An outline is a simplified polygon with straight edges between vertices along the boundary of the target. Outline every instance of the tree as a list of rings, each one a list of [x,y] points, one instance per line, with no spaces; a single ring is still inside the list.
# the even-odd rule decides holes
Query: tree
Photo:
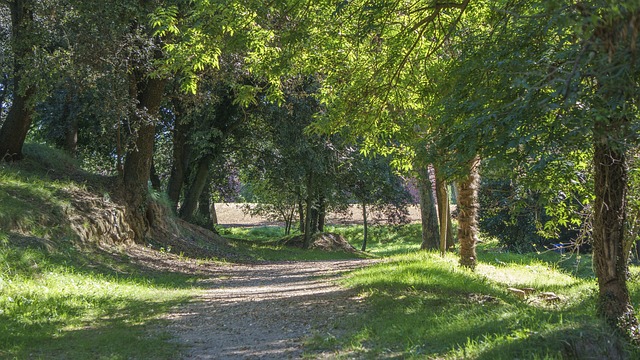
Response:
[[[13,0],[8,3],[11,15],[11,40],[13,56],[13,82],[12,86],[13,92],[11,106],[5,120],[0,128],[0,155],[4,161],[20,160],[23,156],[22,148],[31,124],[33,113],[33,99],[36,90],[34,84],[27,81],[25,76],[31,50],[35,44],[31,32],[33,31],[34,1],[30,0]]]
[[[422,238],[421,249],[426,250],[434,250],[439,248],[439,227],[432,184],[428,166],[423,165],[419,165],[414,167],[416,168],[418,175],[417,179],[420,196],[420,205],[422,228]]]
[[[406,222],[407,206],[410,201],[410,195],[406,189],[403,180],[393,171],[388,158],[380,157],[373,158],[364,156],[355,148],[350,148],[346,157],[348,160],[342,163],[344,174],[342,178],[342,185],[348,193],[362,208],[363,222],[363,240],[361,251],[366,251],[368,238],[368,215],[373,211],[395,211],[398,222]]]

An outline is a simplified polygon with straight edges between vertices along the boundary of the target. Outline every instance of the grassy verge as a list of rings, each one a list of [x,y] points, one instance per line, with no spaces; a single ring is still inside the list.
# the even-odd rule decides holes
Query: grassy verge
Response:
[[[133,267],[120,266],[114,267],[104,264],[90,254],[84,254],[72,248],[51,251],[34,243],[24,247],[9,243],[19,241],[16,237],[0,233],[0,358],[124,359],[139,358],[173,359],[180,348],[167,341],[169,334],[150,330],[158,328],[159,316],[198,293],[192,286],[191,279],[181,275],[160,273],[146,274]]]
[[[457,266],[457,257],[452,254],[442,257],[434,253],[421,252],[392,257],[390,261],[354,272],[343,281],[346,286],[357,290],[369,305],[365,312],[341,320],[339,324],[349,335],[341,338],[318,336],[310,339],[307,345],[310,351],[333,349],[337,357],[388,358],[498,359],[625,358],[640,358],[638,349],[631,348],[613,334],[609,328],[595,317],[595,281],[590,268],[590,257],[583,257],[579,261],[553,253],[516,255],[498,251],[489,244],[479,248],[480,265],[474,273]],[[523,300],[507,289],[511,287],[536,289]],[[634,300],[640,300],[640,286],[634,282],[630,284]],[[544,293],[554,293],[559,298],[548,301]],[[640,269],[632,268],[636,275]]]

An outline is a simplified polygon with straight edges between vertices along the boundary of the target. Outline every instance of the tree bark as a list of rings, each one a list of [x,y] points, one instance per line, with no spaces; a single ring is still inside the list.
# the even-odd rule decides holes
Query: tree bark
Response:
[[[301,196],[298,200],[298,204],[299,222],[299,230],[301,233],[305,233],[305,226],[306,220],[305,222],[304,205]]]
[[[33,14],[28,0],[15,0],[9,2],[11,14],[12,30],[12,37],[14,57],[13,62],[14,66],[13,85],[13,101],[6,118],[0,129],[0,158],[5,161],[17,161],[23,158],[22,149],[31,124],[33,113],[32,99],[35,94],[35,88],[31,85],[26,86],[22,92],[24,66],[23,62],[31,49],[29,42],[30,32],[30,26],[33,21]]]
[[[309,249],[311,242],[312,230],[311,225],[311,217],[313,202],[313,179],[313,173],[309,172],[307,176],[307,189],[306,210],[304,238],[303,247],[305,249]]]
[[[161,191],[161,181],[157,173],[155,166],[155,162],[152,157],[150,172],[150,180],[152,188],[156,191],[159,192]]]
[[[437,213],[433,194],[433,190],[429,172],[428,166],[420,166],[418,169],[418,186],[420,197],[420,207],[422,227],[422,240],[421,249],[428,250],[436,250],[439,246],[439,229]]]
[[[172,163],[171,172],[167,188],[167,192],[173,211],[177,214],[178,205],[186,177],[187,169],[189,165],[189,161],[191,154],[190,148],[187,142],[187,138],[190,128],[190,124],[184,124],[177,118],[173,131],[173,142]],[[174,107],[177,113],[176,117],[181,117],[181,106],[174,103]]]
[[[196,171],[193,181],[190,185],[186,192],[183,204],[180,208],[180,217],[187,221],[192,221],[198,202],[198,200],[206,185],[209,174],[209,167],[212,159],[210,155],[207,155],[198,160]]]
[[[363,242],[362,246],[361,251],[366,251],[368,236],[368,223],[367,214],[366,203],[362,203],[363,224]]]
[[[628,270],[624,248],[626,209],[627,171],[627,161],[623,149],[615,148],[610,137],[618,133],[629,122],[625,119],[616,119],[606,123],[602,121],[596,122],[594,129],[595,143],[594,148],[595,193],[593,232],[593,263],[599,287],[598,312],[612,325],[623,330],[635,332],[631,337],[638,338],[638,322],[635,317],[626,282]]]
[[[318,218],[318,231],[320,232],[324,232],[324,230],[326,219],[326,201],[324,196],[321,196],[319,201]]]
[[[445,254],[447,247],[447,242],[450,230],[449,227],[451,223],[450,218],[449,204],[446,183],[442,177],[441,171],[436,167],[434,167],[435,171],[436,187],[436,195],[438,206],[439,228],[440,229],[439,236],[439,246],[441,255]]]
[[[458,237],[460,245],[460,264],[464,267],[474,269],[477,263],[476,247],[477,239],[477,219],[478,207],[479,167],[480,161],[477,156],[467,164],[468,168],[468,173],[467,177],[457,182],[458,190]]]
[[[205,222],[204,226],[208,229],[212,229],[214,224],[212,219],[211,208],[211,177],[209,176],[206,181],[203,190],[199,196],[198,205],[198,214],[204,218]]]
[[[142,242],[152,223],[153,216],[147,212],[148,190],[148,185],[150,174],[156,128],[154,119],[157,115],[162,102],[165,80],[152,78],[136,82],[136,88],[138,92],[138,109],[136,113],[137,121],[141,124],[136,135],[134,148],[127,152],[124,165],[123,180],[129,211],[130,224],[135,234],[135,241]]]

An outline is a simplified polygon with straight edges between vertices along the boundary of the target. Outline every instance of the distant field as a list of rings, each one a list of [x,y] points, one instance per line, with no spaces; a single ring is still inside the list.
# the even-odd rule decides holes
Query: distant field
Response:
[[[216,203],[215,206],[219,224],[225,226],[254,226],[281,225],[281,223],[276,221],[271,221],[262,217],[253,217],[243,212],[242,207],[248,205],[243,203]],[[360,206],[352,205],[349,210],[350,214],[344,215],[330,213],[327,219],[327,224],[347,224],[354,223],[358,224],[362,222],[362,212]],[[420,215],[419,206],[414,205],[409,207],[409,217],[411,222],[418,222],[421,220]],[[370,222],[384,222],[387,220],[370,214]]]

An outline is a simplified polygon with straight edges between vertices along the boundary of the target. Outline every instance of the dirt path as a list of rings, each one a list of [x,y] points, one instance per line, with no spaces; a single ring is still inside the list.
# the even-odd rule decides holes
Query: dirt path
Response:
[[[344,260],[340,261],[284,262],[253,265],[232,265],[219,268],[219,274],[205,280],[210,287],[202,297],[168,315],[170,322],[169,329],[179,342],[188,346],[184,359],[276,359],[299,358],[303,355],[302,344],[304,338],[318,334],[322,336],[336,335],[340,330],[333,327],[337,320],[344,315],[356,312],[361,305],[356,294],[337,285],[334,280],[346,271],[372,264],[373,260]],[[321,357],[331,354],[316,354]]]

